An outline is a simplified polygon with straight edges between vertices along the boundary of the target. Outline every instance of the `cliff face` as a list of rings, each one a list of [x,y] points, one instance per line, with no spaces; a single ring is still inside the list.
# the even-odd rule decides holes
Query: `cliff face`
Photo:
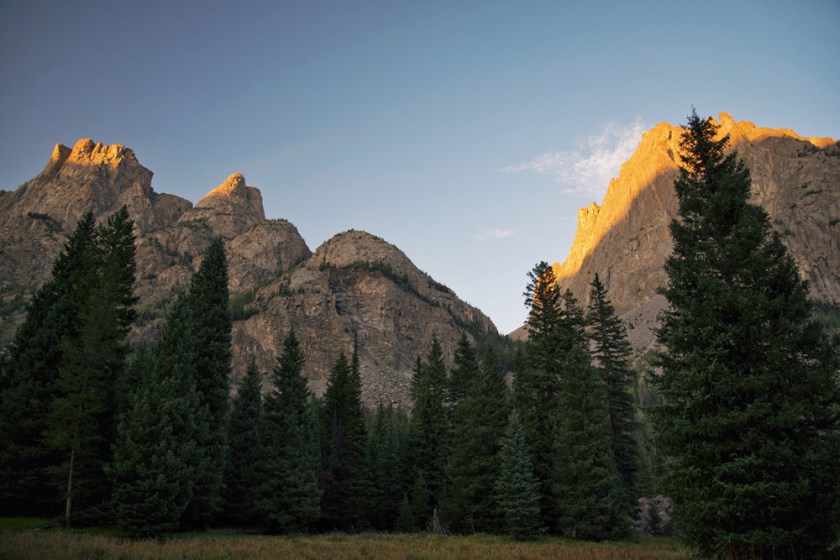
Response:
[[[88,208],[101,220],[125,204],[137,226],[137,282],[140,318],[130,336],[133,342],[151,340],[161,328],[167,305],[177,291],[186,287],[206,248],[216,235],[225,239],[229,268],[229,289],[240,308],[233,325],[234,380],[239,377],[252,357],[266,375],[274,366],[280,344],[290,329],[294,328],[306,355],[304,371],[317,394],[323,391],[331,367],[341,352],[349,355],[358,339],[364,401],[372,406],[381,401],[406,406],[416,357],[425,355],[433,335],[437,335],[450,362],[460,333],[466,330],[472,337],[497,333],[493,324],[483,313],[458,299],[456,295],[421,271],[398,248],[368,233],[352,231],[334,236],[313,254],[292,223],[285,220],[266,220],[260,190],[246,185],[242,174],[234,174],[194,205],[179,197],[155,193],[151,185],[152,173],[140,164],[130,149],[80,140],[73,149],[58,145],[43,172],[13,192],[0,192],[0,303],[8,303],[45,281],[68,233]],[[3,318],[0,341],[6,345],[23,317],[21,306],[11,317]]]
[[[588,302],[588,286],[596,272],[600,275],[618,312],[627,322],[631,341],[637,349],[647,347],[651,342],[657,314],[666,303],[655,291],[666,283],[664,263],[672,248],[669,224],[677,215],[677,200],[673,185],[678,173],[681,127],[663,123],[646,132],[637,150],[621,168],[618,178],[612,180],[601,206],[594,203],[578,212],[578,229],[569,255],[563,263],[553,265],[561,287],[571,289],[583,303]],[[774,228],[780,233],[805,278],[810,281],[812,297],[819,301],[840,304],[840,144],[829,138],[804,138],[789,130],[760,128],[749,122],[735,122],[729,114],[719,115],[720,135],[730,134],[729,150],[735,150],[750,170],[753,184],[752,200],[767,210]]]

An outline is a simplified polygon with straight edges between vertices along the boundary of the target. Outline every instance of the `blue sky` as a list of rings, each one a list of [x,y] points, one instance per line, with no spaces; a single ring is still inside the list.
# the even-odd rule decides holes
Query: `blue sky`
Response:
[[[432,2],[279,1],[273,2],[50,2],[6,0],[0,3],[0,189],[12,190],[42,170],[56,141],[72,146],[81,137],[133,147],[140,162],[154,172],[154,190],[180,195],[195,202],[235,171],[263,192],[267,217],[292,220],[313,250],[332,235],[351,228],[368,231],[397,245],[421,268],[487,313],[503,333],[513,330],[526,316],[522,295],[528,270],[538,261],[563,261],[574,237],[577,208],[602,199],[609,179],[636,145],[642,131],[662,121],[682,123],[693,104],[703,116],[726,112],[762,126],[790,128],[803,135],[840,137],[840,3],[836,0],[657,2]]]

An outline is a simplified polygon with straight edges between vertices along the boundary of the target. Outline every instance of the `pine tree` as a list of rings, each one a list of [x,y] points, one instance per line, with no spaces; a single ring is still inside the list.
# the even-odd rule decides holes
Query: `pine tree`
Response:
[[[429,513],[444,504],[445,499],[446,465],[448,454],[448,430],[446,407],[447,395],[447,379],[442,350],[438,338],[433,336],[432,343],[424,363],[418,362],[412,389],[414,402],[410,426],[410,459],[414,466],[416,479],[421,477],[429,495]],[[426,514],[425,509],[419,507],[412,499],[412,508],[416,516]],[[427,518],[422,523],[418,522],[418,526],[422,527],[426,525]]]
[[[333,368],[325,391],[322,421],[322,468],[320,477],[323,494],[321,505],[322,520],[326,528],[342,530],[363,530],[368,523],[364,513],[369,509],[370,481],[366,450],[367,435],[361,398],[361,383],[358,363],[358,352],[354,351],[350,364],[342,352]]]
[[[127,349],[124,341],[135,315],[133,307],[137,300],[133,292],[135,261],[133,224],[124,207],[98,228],[95,250],[91,252],[82,290],[88,299],[80,304],[78,332],[73,336],[65,336],[61,342],[63,355],[57,382],[58,394],[52,404],[44,439],[62,460],[50,468],[57,476],[65,504],[65,524],[68,528],[74,500],[87,498],[94,502],[106,500],[109,495],[109,484],[102,468],[111,458],[111,446],[115,439],[116,405],[116,386],[125,364]]]
[[[519,420],[518,414],[514,411],[510,415],[504,435],[500,442],[499,457],[500,469],[495,488],[499,507],[503,517],[502,531],[518,539],[534,538],[538,533],[540,525],[540,505],[539,484],[534,475],[528,452],[523,428]]]
[[[608,415],[606,389],[595,369],[591,366],[588,354],[577,346],[569,352],[561,384],[559,399],[563,414],[558,420],[557,438],[554,443],[555,455],[553,486],[553,493],[558,501],[556,508],[558,515],[557,528],[560,533],[579,539],[598,540],[625,537],[629,527],[626,500],[615,466],[611,448],[611,434]]]
[[[508,422],[507,403],[507,387],[504,374],[493,347],[489,345],[478,375],[467,387],[465,396],[458,405],[459,415],[453,427],[452,448],[448,471],[451,489],[451,509],[452,529],[459,532],[492,532],[498,529],[501,519],[495,493],[491,491],[499,477],[499,443]],[[468,362],[475,360],[466,347],[462,351]]]
[[[109,471],[114,487],[114,498],[118,503],[118,520],[123,529],[137,536],[153,536],[172,531],[180,526],[180,521],[192,497],[196,470],[207,460],[198,442],[206,441],[206,409],[200,406],[200,397],[195,388],[193,348],[190,329],[191,323],[185,298],[179,297],[170,313],[163,333],[156,346],[153,368],[131,404],[131,409],[122,417],[114,450],[114,461]]]
[[[370,510],[367,517],[376,530],[394,530],[394,521],[399,513],[401,501],[405,496],[407,490],[405,473],[407,469],[405,453],[407,434],[407,416],[390,406],[386,407],[380,404],[373,418],[368,437],[368,452],[370,471],[374,483],[371,488]]]
[[[260,372],[252,360],[239,385],[233,404],[229,428],[230,443],[224,481],[224,518],[227,523],[241,527],[253,526],[257,520],[252,493],[260,481],[257,475],[256,464],[260,442],[259,427],[261,422],[262,406]]]
[[[717,126],[710,118],[702,119],[691,113],[681,141],[683,167],[675,184],[679,205],[679,218],[670,225],[675,247],[665,266],[669,281],[663,292],[671,306],[662,315],[657,337],[664,348],[657,362],[662,371],[656,385],[665,402],[655,417],[660,442],[672,458],[666,482],[684,538],[701,554],[732,558],[776,557],[783,558],[827,557],[838,538],[838,493],[840,489],[840,442],[837,340],[833,346],[811,319],[807,285],[777,234],[772,233],[767,213],[749,202],[751,183],[749,172],[735,154],[725,155],[728,137],[717,138]]]
[[[276,533],[306,532],[319,516],[321,494],[318,484],[317,444],[314,417],[310,405],[310,393],[302,371],[304,357],[293,329],[284,339],[282,351],[273,372],[272,389],[265,400],[260,428],[260,442],[255,466],[257,483],[250,496],[262,527],[266,531]]]
[[[591,284],[590,299],[587,318],[595,365],[606,388],[607,404],[611,435],[611,448],[616,467],[624,489],[630,514],[635,504],[634,490],[640,463],[638,447],[633,436],[634,424],[634,408],[632,391],[634,382],[634,375],[628,364],[631,349],[624,326],[615,314],[614,307],[607,297],[605,288],[597,273]]]
[[[192,501],[185,515],[189,524],[201,527],[209,524],[221,507],[221,494],[227,444],[226,428],[228,424],[231,362],[231,320],[228,305],[229,298],[227,266],[223,240],[216,238],[207,250],[200,266],[192,278],[188,298],[192,337],[195,346],[193,351],[195,363],[195,385],[201,399],[200,406],[206,407],[208,413],[207,440],[199,443],[205,450],[206,463],[195,474],[195,486]]]
[[[458,415],[458,408],[465,400],[470,386],[479,375],[479,365],[476,351],[470,343],[465,332],[461,337],[456,348],[454,359],[454,366],[450,374],[448,398],[449,396],[450,415],[455,423]]]
[[[77,336],[81,303],[87,301],[91,282],[85,278],[92,272],[96,249],[96,228],[93,213],[88,211],[81,219],[53,265],[51,277],[35,294],[27,307],[27,316],[9,347],[3,370],[3,393],[0,399],[0,511],[7,514],[24,515],[52,515],[56,496],[54,480],[46,471],[63,460],[45,440],[48,416],[58,394],[57,374],[64,360],[64,346],[60,341]]]

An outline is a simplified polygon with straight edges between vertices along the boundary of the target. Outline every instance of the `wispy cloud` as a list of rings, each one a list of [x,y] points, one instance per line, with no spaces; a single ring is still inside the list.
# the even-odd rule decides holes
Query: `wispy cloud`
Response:
[[[512,236],[515,232],[513,230],[505,229],[497,229],[485,228],[475,234],[476,239],[483,240],[494,239],[498,240]]]
[[[575,148],[567,151],[549,152],[538,156],[527,162],[502,168],[503,172],[531,172],[552,177],[558,183],[564,187],[563,192],[588,194],[594,196],[603,196],[611,178],[617,176],[621,164],[627,160],[636,148],[646,127],[639,118],[629,125],[622,125],[615,122],[608,123],[600,133],[588,137],[578,142]]]

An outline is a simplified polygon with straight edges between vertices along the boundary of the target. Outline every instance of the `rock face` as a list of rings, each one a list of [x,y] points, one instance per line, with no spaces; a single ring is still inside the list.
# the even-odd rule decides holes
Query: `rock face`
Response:
[[[584,304],[588,302],[588,286],[596,272],[600,275],[618,312],[628,324],[631,342],[638,349],[650,346],[657,314],[666,304],[655,290],[667,282],[663,264],[673,248],[668,225],[677,215],[677,200],[673,185],[678,173],[681,127],[662,123],[645,133],[637,150],[621,168],[618,178],[612,180],[602,205],[592,204],[578,212],[578,229],[569,255],[563,263],[553,265],[562,289],[569,288]],[[736,122],[725,112],[719,116],[720,133],[730,135],[729,150],[736,150],[751,172],[753,184],[752,199],[769,213],[774,229],[780,233],[805,278],[810,281],[812,297],[818,301],[840,304],[840,143],[830,138],[804,138],[789,130],[760,128],[749,122]]]
[[[403,252],[378,237],[355,230],[336,235],[312,253],[293,224],[285,220],[266,220],[260,190],[246,185],[243,175],[234,174],[194,205],[176,196],[155,193],[151,185],[152,173],[138,162],[131,150],[120,145],[108,146],[81,139],[73,149],[58,145],[43,172],[13,192],[0,192],[0,303],[7,304],[45,281],[66,238],[84,212],[91,209],[100,220],[125,205],[137,225],[137,290],[140,318],[130,337],[135,342],[153,339],[161,327],[168,303],[177,291],[185,288],[214,236],[224,238],[228,257],[230,298],[240,308],[233,325],[234,381],[241,375],[252,357],[266,375],[272,370],[283,338],[293,327],[306,355],[304,370],[315,393],[323,392],[331,367],[342,351],[349,356],[358,340],[364,401],[371,406],[381,402],[407,406],[416,357],[425,355],[434,334],[438,337],[450,363],[462,331],[474,338],[498,333],[485,314],[461,301],[453,292],[416,268]],[[0,343],[7,344],[23,317],[21,305],[11,317],[1,318]]]

